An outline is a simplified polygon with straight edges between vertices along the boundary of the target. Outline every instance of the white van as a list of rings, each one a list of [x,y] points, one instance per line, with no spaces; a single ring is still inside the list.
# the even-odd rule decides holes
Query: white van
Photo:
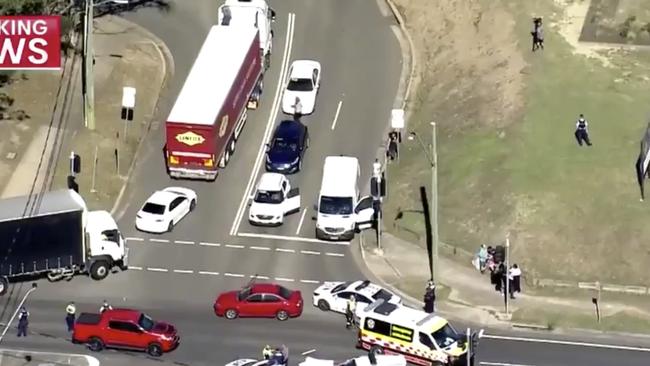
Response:
[[[360,177],[360,168],[357,157],[341,156],[330,156],[325,158],[322,180],[317,207],[316,227],[315,231],[317,239],[334,240],[352,240],[356,231],[371,227],[374,217],[373,197],[367,196],[360,199],[359,194],[358,181]]]

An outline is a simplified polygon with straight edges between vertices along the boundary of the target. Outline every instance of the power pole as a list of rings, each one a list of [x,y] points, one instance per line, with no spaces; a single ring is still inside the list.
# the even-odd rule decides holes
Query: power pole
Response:
[[[85,0],[84,24],[83,61],[84,65],[83,69],[84,75],[82,79],[84,83],[83,87],[84,93],[84,118],[85,126],[90,130],[95,130],[94,97],[94,57],[93,34],[94,12],[94,0]]]
[[[431,175],[432,182],[431,183],[432,189],[431,202],[433,233],[433,245],[431,254],[432,258],[433,267],[431,276],[434,283],[438,280],[438,252],[439,242],[438,219],[438,184],[437,153],[437,138],[436,123],[431,121],[432,131],[432,149],[431,154],[432,158]]]

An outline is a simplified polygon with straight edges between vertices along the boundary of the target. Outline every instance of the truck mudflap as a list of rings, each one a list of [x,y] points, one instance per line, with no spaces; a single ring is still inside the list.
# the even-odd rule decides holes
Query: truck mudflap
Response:
[[[217,175],[217,171],[211,171],[190,169],[171,167],[169,167],[169,174],[172,178],[183,179],[194,179],[212,181],[216,179]]]

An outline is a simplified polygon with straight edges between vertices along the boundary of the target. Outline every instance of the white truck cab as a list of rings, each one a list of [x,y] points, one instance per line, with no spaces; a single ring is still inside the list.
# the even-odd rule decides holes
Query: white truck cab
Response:
[[[278,173],[264,173],[261,177],[251,201],[249,209],[249,222],[254,225],[275,226],[283,225],[284,216],[294,213],[299,212],[301,204],[300,194],[298,188],[292,188],[290,183],[286,176]]]
[[[109,262],[119,264],[120,267],[126,267],[127,250],[124,239],[114,219],[108,211],[89,211],[87,215],[86,231],[87,235],[87,248],[89,251],[89,259],[110,258]],[[103,273],[98,273],[100,278]]]
[[[265,71],[270,67],[270,63],[272,51],[273,35],[272,24],[275,19],[275,12],[268,4],[265,0],[226,0],[224,4],[219,7],[218,12],[218,24],[227,26],[231,25],[235,26],[240,25],[251,25],[259,30],[261,56],[263,57]]]
[[[317,210],[315,235],[317,239],[334,240],[351,240],[357,231],[372,227],[374,216],[373,198],[369,196],[359,197],[358,181],[360,177],[360,168],[358,158],[349,156],[328,156],[325,160],[321,185]]]

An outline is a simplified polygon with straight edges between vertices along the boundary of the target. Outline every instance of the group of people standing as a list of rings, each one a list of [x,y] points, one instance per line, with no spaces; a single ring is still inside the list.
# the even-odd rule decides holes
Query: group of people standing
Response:
[[[30,314],[27,310],[25,306],[22,306],[19,312],[18,317],[18,330],[17,337],[27,337],[28,332],[29,318]],[[74,302],[69,302],[65,309],[65,322],[67,327],[67,331],[71,333],[74,329],[74,325],[76,320],[76,315],[77,311],[76,306]],[[101,314],[107,310],[112,310],[112,307],[105,299],[99,311]]]
[[[495,291],[502,293],[506,292],[506,286],[511,299],[515,299],[515,293],[521,293],[521,278],[522,272],[517,263],[510,266],[510,268],[506,268],[505,257],[505,249],[501,246],[493,247],[482,244],[476,257],[477,269],[483,274],[487,269],[490,273],[491,284],[494,285]]]

